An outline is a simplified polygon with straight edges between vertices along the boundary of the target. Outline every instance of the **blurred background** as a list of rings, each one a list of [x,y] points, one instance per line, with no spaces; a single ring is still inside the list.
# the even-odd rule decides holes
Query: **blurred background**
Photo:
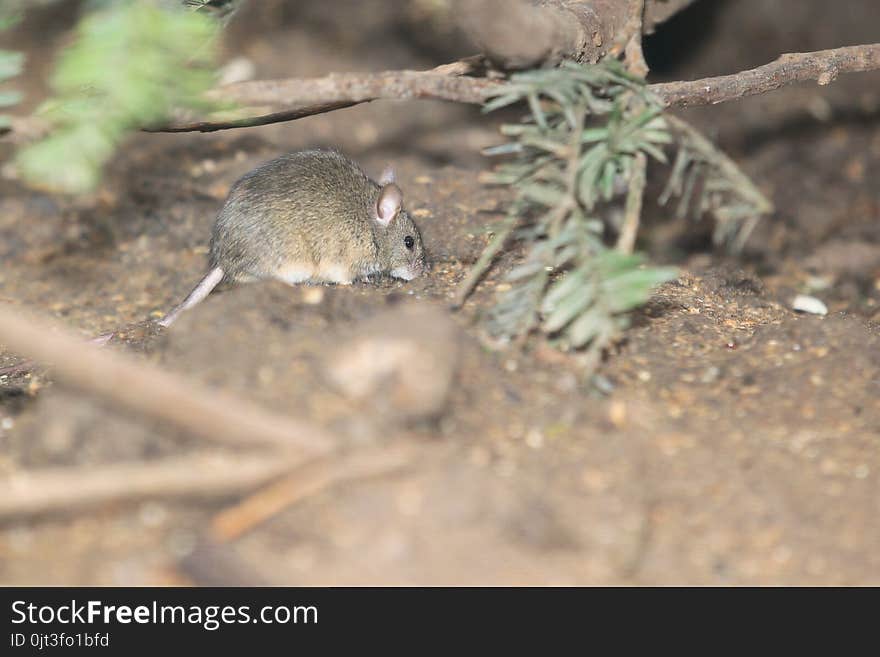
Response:
[[[252,492],[151,498],[88,509],[0,519],[0,582],[7,584],[605,584],[877,584],[880,568],[880,72],[844,75],[829,86],[796,85],[738,102],[678,112],[723,148],[776,205],[737,258],[713,250],[710,225],[677,219],[654,202],[666,174],[652,165],[640,246],[655,262],[675,264],[683,273],[648,305],[600,368],[601,386],[583,384],[575,359],[541,344],[499,351],[486,342],[476,322],[502,281],[494,272],[457,316],[446,311],[451,294],[501,220],[508,196],[477,181],[490,164],[480,150],[501,142],[498,125],[521,111],[484,116],[479,108],[431,101],[379,101],[287,123],[209,133],[135,133],[122,138],[93,186],[83,195],[64,194],[27,183],[11,164],[20,143],[12,132],[0,141],[0,303],[37,308],[87,337],[116,330],[111,348],[326,428],[347,448],[407,443],[417,455],[403,471],[343,481],[291,499],[270,517],[206,548],[213,522]],[[210,226],[233,181],[265,159],[308,146],[338,146],[375,176],[392,161],[435,267],[432,275],[409,284],[292,289],[265,283],[215,295],[166,333],[151,324],[186,293],[204,272]],[[446,0],[266,0],[245,2],[226,21],[216,60],[229,78],[265,79],[401,69],[425,70],[475,53]],[[650,82],[728,74],[770,62],[781,54],[880,41],[880,11],[875,0],[698,0],[645,39]],[[179,458],[202,449],[173,428],[128,415],[53,383],[50,370],[28,368],[0,377],[0,479],[50,467],[85,476],[110,466]],[[23,72],[2,85],[23,95],[5,114],[26,118],[51,96],[56,59],[88,1],[35,2],[2,36],[2,49],[24,53]],[[344,359],[363,341],[381,336],[409,346],[389,375]],[[790,300],[798,292],[819,296],[830,310],[825,318],[794,314]],[[341,366],[347,377],[375,382],[368,394],[357,396],[333,383]],[[431,380],[433,387],[412,385],[412,362],[423,362]],[[60,148],[50,158],[61,170],[77,150]],[[0,347],[0,367],[16,366],[23,358]],[[516,259],[512,252],[500,258],[501,271]]]

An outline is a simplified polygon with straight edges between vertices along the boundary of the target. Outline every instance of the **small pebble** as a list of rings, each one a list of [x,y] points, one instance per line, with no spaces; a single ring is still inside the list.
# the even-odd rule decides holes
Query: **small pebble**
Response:
[[[815,297],[807,295],[797,295],[792,302],[792,307],[795,311],[819,315],[827,315],[828,311],[827,307],[822,301]]]
[[[805,284],[810,291],[823,291],[831,288],[834,282],[832,278],[828,276],[809,276]]]
[[[721,372],[720,368],[715,366],[711,366],[705,370],[700,378],[700,381],[705,384],[714,383],[719,377]]]
[[[311,305],[319,305],[323,300],[324,296],[324,292],[321,287],[313,286],[303,287],[303,291],[302,295],[304,303]]]
[[[608,417],[613,426],[618,429],[625,427],[627,420],[627,408],[625,403],[619,400],[615,400],[610,403],[608,411]]]
[[[544,439],[543,435],[540,430],[536,428],[532,428],[527,434],[525,438],[525,441],[528,446],[533,449],[539,449],[543,446]]]
[[[602,394],[609,395],[614,391],[615,385],[605,376],[597,374],[591,380],[593,386]]]
[[[139,510],[139,518],[142,524],[147,527],[157,527],[162,525],[167,519],[168,514],[166,508],[159,504],[152,502],[147,502],[142,505]]]
[[[239,56],[232,59],[220,68],[218,85],[223,85],[246,81],[254,78],[256,71],[255,65],[251,60],[246,57]]]

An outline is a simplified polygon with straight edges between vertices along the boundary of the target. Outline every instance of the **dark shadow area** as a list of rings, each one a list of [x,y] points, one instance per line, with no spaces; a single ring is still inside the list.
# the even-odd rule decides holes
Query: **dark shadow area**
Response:
[[[805,114],[791,118],[784,123],[764,126],[741,134],[733,145],[740,154],[747,156],[755,154],[768,144],[777,140],[788,140],[795,141],[818,136],[836,128],[845,129],[868,130],[880,124],[880,110],[865,111],[855,107],[842,107],[834,110],[832,117],[827,121],[821,121],[812,116]]]
[[[649,80],[654,81],[664,81],[677,77],[677,71],[690,62],[701,45],[707,43],[718,36],[718,30],[725,29],[718,21],[720,15],[730,0],[702,0],[691,5],[658,27],[654,33],[646,37],[643,44],[643,52],[651,72]]]

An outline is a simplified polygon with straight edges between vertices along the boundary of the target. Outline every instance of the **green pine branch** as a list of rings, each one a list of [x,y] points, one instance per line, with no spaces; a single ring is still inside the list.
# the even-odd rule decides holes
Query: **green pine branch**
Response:
[[[203,95],[214,83],[214,49],[219,25],[203,12],[185,10],[181,4],[162,5],[149,2],[99,3],[78,22],[74,42],[61,53],[51,79],[53,97],[38,110],[39,116],[50,123],[52,130],[46,138],[23,149],[17,156],[17,163],[22,176],[32,184],[58,191],[80,193],[93,189],[99,181],[104,166],[124,139],[135,130],[162,122],[176,109],[209,110]]]
[[[686,182],[702,175],[705,189],[698,212],[714,214],[726,237],[736,237],[737,229],[770,210],[770,205],[734,164],[684,122],[664,115],[659,102],[647,91],[643,80],[630,76],[616,60],[597,65],[563,64],[558,69],[529,71],[515,75],[501,93],[486,104],[485,112],[525,102],[531,112],[520,123],[503,125],[502,132],[510,141],[488,150],[488,154],[510,158],[493,172],[493,183],[513,186],[517,194],[505,222],[459,290],[459,305],[511,237],[525,246],[525,259],[504,277],[509,284],[487,315],[487,326],[492,334],[509,340],[538,330],[563,349],[585,349],[591,362],[628,325],[630,311],[647,302],[656,286],[677,276],[675,269],[648,266],[641,255],[629,253],[642,205],[647,159],[667,164],[667,149],[677,144],[678,155],[664,201],[674,195],[685,198],[694,191]],[[608,226],[620,231],[620,251],[606,246]],[[614,226],[611,210],[616,204],[625,208],[625,226]]]

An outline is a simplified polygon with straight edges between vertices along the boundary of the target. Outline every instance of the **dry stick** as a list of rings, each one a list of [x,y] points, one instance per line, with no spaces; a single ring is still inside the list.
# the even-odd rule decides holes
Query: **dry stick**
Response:
[[[63,330],[52,330],[43,323],[26,318],[0,306],[0,342],[9,349],[29,356],[52,367],[54,377],[72,387],[94,395],[124,408],[173,425],[203,440],[240,447],[270,445],[311,455],[326,453],[334,444],[333,439],[323,431],[309,424],[267,411],[259,406],[229,394],[204,388],[152,365],[88,345],[81,339]]]
[[[320,78],[241,82],[212,91],[214,98],[246,104],[274,106],[272,112],[225,121],[180,121],[151,129],[155,131],[207,131],[292,120],[379,99],[435,99],[479,105],[499,93],[505,81],[481,77],[451,77],[438,72],[388,71],[374,74],[336,74]],[[665,107],[679,107],[720,103],[770,91],[795,82],[813,80],[827,85],[839,74],[880,69],[880,44],[868,44],[810,53],[785,54],[772,63],[736,74],[691,81],[647,85]]]
[[[256,116],[246,116],[240,119],[230,118],[224,121],[197,121],[189,122],[185,121],[160,127],[151,127],[143,128],[143,132],[212,132],[226,129],[252,127],[296,120],[302,118],[346,108],[370,101],[366,100],[363,101],[343,101],[318,104]]]
[[[147,129],[154,132],[212,131],[229,128],[253,126],[298,119],[380,99],[407,100],[419,99],[452,101],[473,104],[482,104],[501,83],[496,79],[477,77],[464,77],[465,73],[475,71],[483,59],[477,56],[440,66],[430,71],[390,71],[375,73],[336,73],[320,78],[245,81],[220,87],[208,93],[211,99],[226,103],[272,107],[273,111],[255,116],[235,117],[220,121],[182,121]],[[290,99],[295,99],[294,107],[283,107],[290,104]]]
[[[488,64],[483,54],[476,54],[450,63],[437,66],[430,70],[431,73],[454,76],[462,76],[475,74],[488,68]]]
[[[635,157],[634,168],[626,200],[624,221],[616,245],[617,250],[630,255],[634,249],[642,208],[646,177],[647,160],[644,153],[638,152]]]
[[[842,73],[863,72],[880,69],[880,43],[875,43],[813,52],[784,54],[775,61],[757,68],[730,75],[683,82],[675,82],[649,85],[649,89],[657,95],[667,107],[685,107],[695,105],[716,104],[775,90],[789,84],[800,81],[817,80],[820,85],[827,85]]]
[[[229,544],[296,503],[338,485],[399,472],[412,461],[414,446],[399,445],[379,448],[360,449],[352,453],[343,453],[309,463],[277,481],[269,484],[249,497],[217,514],[192,553],[179,561],[177,569],[197,586],[246,586],[269,585],[257,570],[234,551]]]
[[[230,118],[223,122],[204,122],[184,123],[179,127],[145,128],[149,132],[177,132],[196,131],[207,132],[238,127],[249,127],[293,120],[349,107],[374,100],[368,93],[400,93],[400,85],[406,83],[397,77],[413,73],[432,76],[424,81],[425,86],[422,91],[429,98],[433,93],[441,96],[449,91],[439,78],[449,79],[486,69],[483,55],[475,55],[422,72],[395,71],[393,77],[387,73],[365,74],[332,74],[325,78],[311,80],[313,87],[306,93],[295,93],[301,106],[255,117]],[[284,104],[279,95],[291,80],[276,81],[250,81],[231,84],[209,93],[216,99],[227,102],[236,102],[236,98],[243,97],[245,103],[275,105]],[[326,94],[328,86],[346,90],[353,98],[326,102],[320,99],[322,94]],[[308,102],[309,94],[318,98],[313,104]]]
[[[470,270],[464,280],[460,283],[451,306],[453,310],[460,309],[473,289],[491,264],[495,257],[501,250],[517,224],[518,218],[515,212],[510,212],[505,219],[496,235],[482,253],[476,264]]]
[[[274,453],[254,455],[229,454],[221,455],[176,456],[172,459],[150,463],[117,464],[79,468],[60,467],[13,474],[0,480],[0,520],[86,509],[110,503],[133,502],[147,499],[204,498],[228,496],[249,490],[283,474],[302,461],[302,457]]]
[[[176,120],[166,125],[147,128],[153,132],[215,131],[223,129],[261,125],[298,119],[381,99],[392,100],[441,100],[480,105],[498,92],[504,82],[496,79],[455,76],[435,72],[401,71],[387,71],[378,73],[356,73],[333,74],[320,78],[298,78],[241,82],[214,89],[209,95],[214,100],[246,106],[261,106],[273,109],[251,116],[237,116],[221,120]]]
[[[645,0],[630,0],[629,15],[623,33],[625,41],[623,49],[626,67],[631,74],[643,78],[648,74],[649,68],[643,54],[642,43],[645,9]]]
[[[497,83],[490,79],[458,76],[457,62],[429,71],[390,71],[375,73],[333,73],[322,78],[245,81],[224,86],[209,93],[209,97],[216,100],[267,105],[278,105],[286,103],[294,96],[298,105],[316,105],[341,102],[365,102],[381,98],[405,100],[424,98],[429,99],[451,99],[463,102],[480,103],[486,97],[486,89],[497,88]],[[444,73],[437,70],[452,70],[454,74]]]
[[[399,471],[412,462],[413,449],[399,446],[367,450],[361,449],[349,454],[342,454],[306,465],[216,515],[211,524],[211,540],[217,542],[227,542],[238,538],[297,502],[341,483],[377,477]]]
[[[499,231],[483,252],[475,265],[459,285],[451,309],[456,310],[461,308],[476,285],[491,265],[494,259],[503,247],[518,223],[519,217],[516,208],[511,208]],[[570,191],[575,187],[579,171],[580,135],[583,129],[583,123],[586,113],[582,112],[580,125],[572,131],[572,141],[566,149],[567,156],[569,160],[566,170],[567,187]],[[568,213],[574,209],[574,200],[570,197],[553,210],[554,217],[549,222],[555,233]]]

